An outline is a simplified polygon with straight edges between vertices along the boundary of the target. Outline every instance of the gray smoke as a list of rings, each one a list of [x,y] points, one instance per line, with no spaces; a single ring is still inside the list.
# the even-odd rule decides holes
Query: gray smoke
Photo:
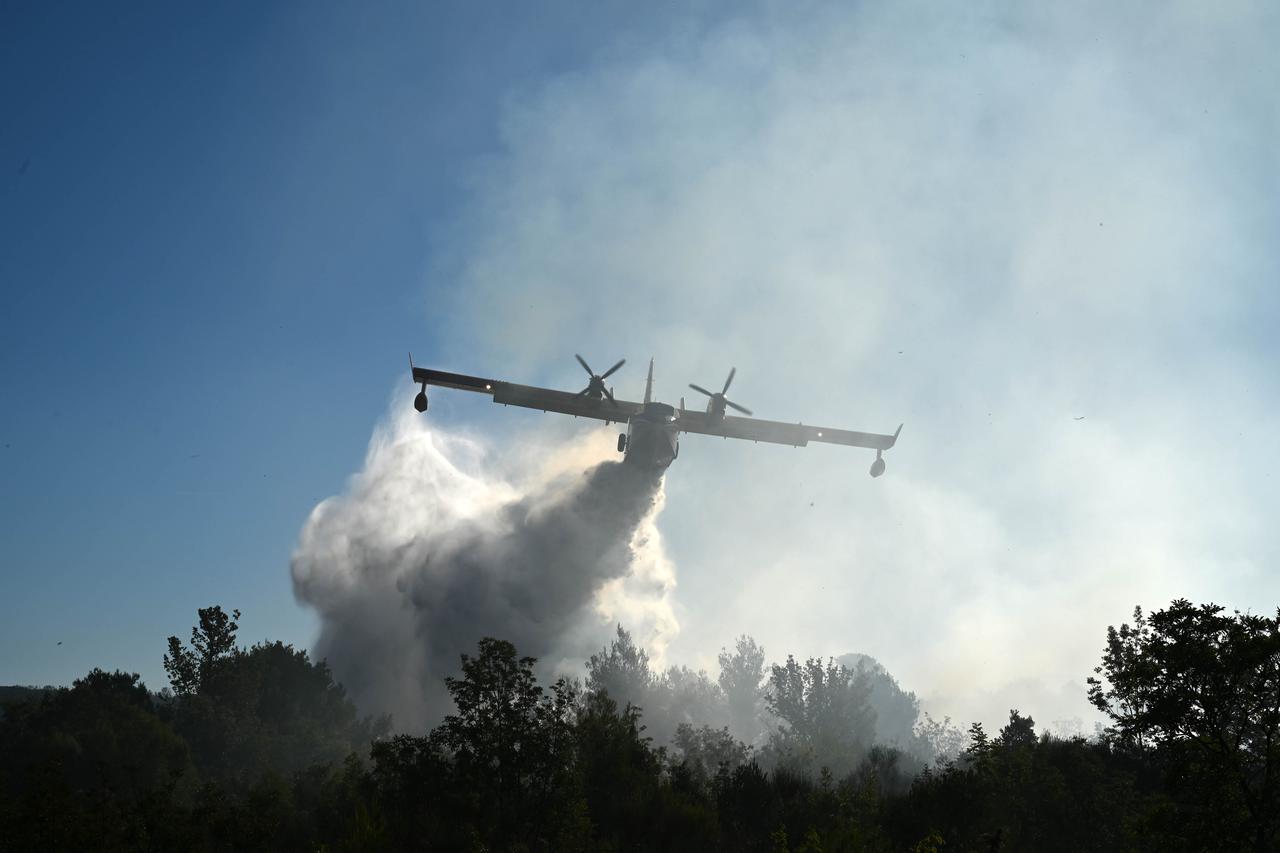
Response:
[[[314,653],[327,661],[363,711],[392,713],[399,730],[422,730],[450,710],[443,677],[457,672],[460,654],[473,652],[480,637],[495,636],[513,642],[520,653],[539,658],[543,676],[576,666],[607,637],[615,619],[625,619],[658,653],[676,629],[668,596],[675,583],[671,564],[663,555],[654,520],[661,506],[661,478],[608,458],[606,444],[597,433],[543,454],[540,471],[501,477],[489,473],[503,462],[488,458],[480,444],[431,429],[423,419],[403,415],[374,436],[362,473],[353,478],[346,493],[317,505],[304,528],[291,566],[296,597],[319,612],[322,625]]]

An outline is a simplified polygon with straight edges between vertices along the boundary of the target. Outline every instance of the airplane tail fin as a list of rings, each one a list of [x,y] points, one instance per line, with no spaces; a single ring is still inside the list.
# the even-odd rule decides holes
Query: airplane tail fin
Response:
[[[653,367],[653,358],[650,359],[643,402],[646,404],[652,402]]]

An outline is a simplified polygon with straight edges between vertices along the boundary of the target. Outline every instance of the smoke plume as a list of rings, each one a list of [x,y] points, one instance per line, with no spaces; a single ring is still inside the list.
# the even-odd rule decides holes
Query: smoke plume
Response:
[[[441,432],[411,414],[399,416],[375,433],[362,471],[353,478],[345,494],[325,500],[314,509],[303,530],[291,566],[295,595],[318,612],[323,626],[315,648],[365,712],[391,712],[399,730],[422,730],[450,710],[442,679],[458,670],[459,655],[471,651],[486,634],[512,641],[521,654],[538,657],[544,676],[576,666],[606,639],[615,619],[624,619],[658,655],[677,628],[668,595],[674,586],[674,569],[664,555],[655,522],[662,505],[661,477],[608,459],[607,444],[595,433],[543,454],[538,469],[493,473],[501,464],[477,442]]]

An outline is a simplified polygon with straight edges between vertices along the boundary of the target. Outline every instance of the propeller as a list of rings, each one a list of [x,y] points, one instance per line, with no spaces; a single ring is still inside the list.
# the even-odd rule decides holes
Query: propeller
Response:
[[[690,383],[689,387],[711,398],[713,411],[723,415],[725,405],[749,416],[753,415],[750,410],[729,400],[725,396],[736,374],[736,368],[731,368],[723,387],[722,391],[713,393],[698,385]]]
[[[577,360],[591,378],[587,387],[580,391],[577,396],[588,395],[596,399],[607,398],[616,408],[618,404],[610,390],[603,381],[625,364],[625,359],[621,359],[609,369],[602,374],[597,375],[581,355],[575,354]]]

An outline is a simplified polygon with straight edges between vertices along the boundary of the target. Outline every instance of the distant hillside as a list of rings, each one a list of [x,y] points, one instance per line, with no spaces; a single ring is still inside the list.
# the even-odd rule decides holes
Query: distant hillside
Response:
[[[41,687],[13,685],[9,686],[0,686],[0,716],[3,716],[3,710],[6,706],[32,700],[39,699],[44,693],[56,689],[51,686]]]

